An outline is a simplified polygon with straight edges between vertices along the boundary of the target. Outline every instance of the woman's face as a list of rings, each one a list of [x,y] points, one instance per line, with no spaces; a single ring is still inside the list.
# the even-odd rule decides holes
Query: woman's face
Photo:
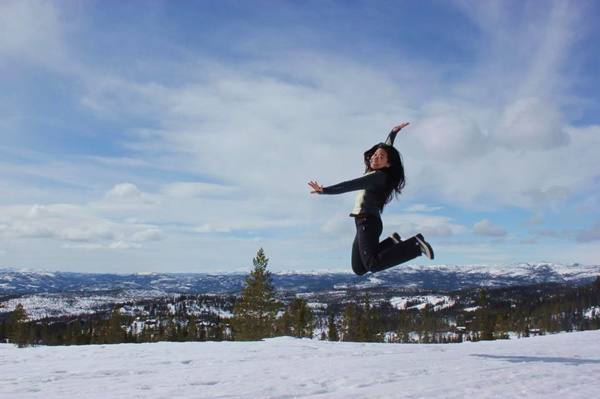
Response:
[[[391,166],[390,165],[388,159],[388,155],[386,151],[382,148],[378,148],[375,152],[371,157],[369,161],[371,170],[376,170]]]

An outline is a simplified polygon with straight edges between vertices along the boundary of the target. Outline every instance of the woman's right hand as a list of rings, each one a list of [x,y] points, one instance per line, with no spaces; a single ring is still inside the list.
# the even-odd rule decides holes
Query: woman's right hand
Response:
[[[323,186],[318,184],[318,182],[316,181],[311,181],[307,184],[312,188],[311,194],[314,193],[323,193]]]

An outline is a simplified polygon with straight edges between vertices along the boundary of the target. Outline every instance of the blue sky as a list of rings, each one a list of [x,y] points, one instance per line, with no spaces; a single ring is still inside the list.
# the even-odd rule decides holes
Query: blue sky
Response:
[[[405,238],[422,231],[437,251],[434,262],[419,257],[414,264],[501,264],[523,262],[599,263],[600,255],[600,169],[597,164],[600,135],[598,4],[591,1],[501,1],[380,1],[251,1],[187,2],[7,1],[0,5],[0,267],[103,272],[207,272],[248,270],[258,247],[264,247],[273,270],[348,270],[354,227],[349,215],[355,195],[311,196],[306,183],[314,178],[327,185],[361,175],[362,151],[384,138],[391,127],[406,120],[412,123],[396,140],[407,170],[407,186],[401,198],[388,206],[383,215],[385,236],[396,230]]]

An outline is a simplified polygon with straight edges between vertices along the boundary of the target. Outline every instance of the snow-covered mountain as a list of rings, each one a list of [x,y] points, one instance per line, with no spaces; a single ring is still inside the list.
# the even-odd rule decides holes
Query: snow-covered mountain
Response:
[[[476,265],[467,266],[445,265],[424,266],[410,265],[398,267],[380,273],[358,277],[351,273],[329,272],[315,272],[307,273],[297,272],[273,273],[274,284],[278,290],[293,292],[314,292],[375,287],[411,288],[430,290],[454,290],[481,287],[496,287],[550,283],[583,284],[591,282],[600,275],[600,265],[568,265],[549,263],[523,263],[521,264],[488,266]],[[90,291],[148,290],[169,293],[238,293],[243,285],[246,273],[198,274],[151,273],[133,274],[105,274],[33,271],[10,269],[0,269],[0,294],[6,295],[43,292],[48,293],[56,293]]]

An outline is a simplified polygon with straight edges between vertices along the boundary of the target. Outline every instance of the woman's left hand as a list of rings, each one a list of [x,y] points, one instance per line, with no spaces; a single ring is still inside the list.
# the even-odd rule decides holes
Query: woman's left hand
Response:
[[[322,193],[323,191],[323,186],[318,184],[318,182],[314,181],[310,181],[308,184],[312,189],[311,193]]]
[[[409,122],[405,122],[392,128],[392,132],[397,132],[409,125]]]

